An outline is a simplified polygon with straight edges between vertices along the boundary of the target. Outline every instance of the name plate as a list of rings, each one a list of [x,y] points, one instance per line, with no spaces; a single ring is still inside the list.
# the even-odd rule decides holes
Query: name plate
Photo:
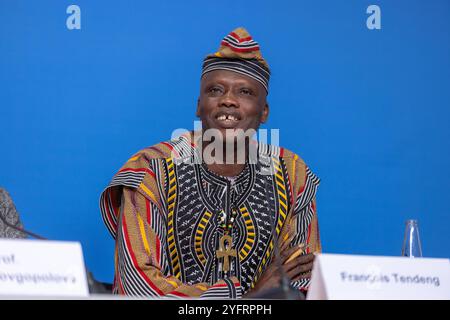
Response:
[[[313,269],[307,297],[308,300],[343,300],[347,299],[354,300],[382,300],[450,299],[450,259],[417,258],[395,257],[365,256],[326,254],[319,254],[316,258]]]
[[[69,242],[34,240],[22,240],[0,239],[0,295],[7,297],[21,296],[84,297],[89,295],[82,251],[80,243],[76,242]]]

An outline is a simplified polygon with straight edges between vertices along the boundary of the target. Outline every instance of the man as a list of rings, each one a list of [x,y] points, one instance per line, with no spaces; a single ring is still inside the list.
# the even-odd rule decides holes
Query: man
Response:
[[[17,212],[13,202],[10,196],[6,190],[0,187],[0,238],[23,238],[25,237],[24,233],[18,231],[6,225],[3,220],[4,220],[9,224],[22,229],[22,225],[20,221],[19,216]]]
[[[268,119],[269,109],[266,99],[270,72],[257,44],[244,28],[238,28],[224,38],[218,51],[206,57],[203,64],[200,95],[198,100],[197,115],[202,121],[202,131],[183,135],[179,138],[144,149],[130,158],[114,177],[110,184],[101,195],[100,204],[104,222],[116,240],[114,292],[119,294],[156,296],[216,298],[236,298],[263,293],[280,285],[283,279],[289,279],[291,286],[297,290],[307,290],[314,257],[313,253],[321,251],[316,211],[315,196],[319,180],[297,155],[283,148],[256,143],[245,134],[257,128]],[[223,150],[228,161],[224,161]]]

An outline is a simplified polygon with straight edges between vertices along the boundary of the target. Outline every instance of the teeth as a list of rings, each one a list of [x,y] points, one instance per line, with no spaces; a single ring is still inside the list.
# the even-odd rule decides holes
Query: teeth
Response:
[[[232,115],[222,115],[220,116],[216,119],[223,121],[227,120],[228,121],[237,121],[238,119]]]

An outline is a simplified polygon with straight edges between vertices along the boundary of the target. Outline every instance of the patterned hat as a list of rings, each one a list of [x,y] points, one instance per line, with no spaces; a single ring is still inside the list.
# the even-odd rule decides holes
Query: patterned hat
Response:
[[[202,69],[202,76],[208,72],[215,70],[227,70],[243,74],[252,78],[262,84],[268,93],[268,84],[270,76],[269,66],[262,56],[259,45],[256,41],[255,42],[245,28],[239,27],[226,36],[222,41],[219,49],[216,53],[208,55],[204,60]]]

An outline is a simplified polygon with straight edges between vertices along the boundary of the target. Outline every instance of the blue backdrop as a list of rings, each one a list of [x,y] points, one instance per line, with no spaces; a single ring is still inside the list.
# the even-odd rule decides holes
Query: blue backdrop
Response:
[[[174,128],[193,128],[201,64],[204,56],[216,50],[222,37],[237,26],[245,26],[259,43],[273,71],[269,98],[271,113],[267,128],[280,128],[281,145],[298,153],[322,180],[318,195],[318,212],[324,252],[379,255],[400,255],[406,218],[419,219],[424,257],[449,257],[450,173],[449,122],[450,110],[450,2],[446,0],[423,1],[231,1],[227,2],[195,1],[174,1],[0,0],[0,184],[9,190],[27,228],[53,239],[81,241],[88,266],[97,279],[112,281],[114,244],[101,219],[98,204],[99,195],[117,169],[137,150],[169,138]],[[68,30],[66,9],[71,3],[81,7],[81,30]],[[366,9],[371,3],[381,7],[381,30],[368,30]]]

